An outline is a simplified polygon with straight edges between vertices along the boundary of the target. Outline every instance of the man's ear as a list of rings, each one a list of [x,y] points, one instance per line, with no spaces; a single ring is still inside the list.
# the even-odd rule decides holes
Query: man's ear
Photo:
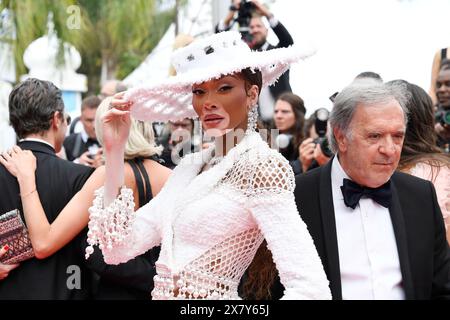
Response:
[[[58,130],[60,126],[62,123],[61,119],[63,119],[62,113],[59,111],[55,111],[53,115],[50,121],[51,121],[51,128]]]
[[[346,136],[340,129],[336,128],[334,128],[333,131],[333,133],[337,143],[337,145],[339,152],[346,152],[348,143],[348,140]]]

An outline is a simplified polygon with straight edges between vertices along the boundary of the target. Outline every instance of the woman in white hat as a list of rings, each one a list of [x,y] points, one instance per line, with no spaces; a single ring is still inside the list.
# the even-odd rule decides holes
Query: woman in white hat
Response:
[[[238,299],[238,286],[242,276],[254,258],[256,251],[265,239],[271,252],[285,290],[284,299],[326,299],[331,297],[323,267],[306,227],[299,217],[293,195],[295,185],[294,176],[288,162],[277,152],[269,148],[256,131],[257,103],[261,86],[271,84],[295,61],[305,56],[291,48],[252,53],[237,32],[224,32],[194,42],[190,45],[175,52],[173,60],[177,75],[162,83],[134,89],[113,99],[109,113],[104,116],[104,140],[105,144],[107,179],[104,190],[99,190],[91,210],[90,245],[99,243],[107,262],[116,264],[126,261],[156,245],[161,244],[161,252],[156,267],[155,287],[152,293],[153,299],[217,298]],[[131,115],[142,120],[172,120],[179,118],[198,116],[207,134],[215,136],[215,146],[183,158],[159,195],[139,211],[134,214],[130,193],[124,188],[122,178],[114,173],[122,171],[121,155]],[[87,255],[93,249],[87,247]]]
[[[190,45],[175,52],[172,60],[178,74],[161,83],[133,89],[115,96],[110,105],[110,109],[103,117],[103,136],[106,159],[106,178],[104,187],[95,192],[96,197],[91,208],[86,256],[93,252],[93,246],[98,244],[107,263],[116,264],[125,262],[157,245],[161,245],[161,252],[156,265],[157,275],[154,280],[153,299],[239,299],[238,288],[241,278],[253,260],[258,249],[265,239],[285,289],[283,299],[330,299],[331,295],[325,273],[311,237],[296,208],[293,192],[295,185],[293,172],[287,161],[277,152],[271,149],[256,131],[257,110],[256,106],[261,88],[274,82],[294,62],[307,55],[290,48],[277,49],[263,52],[252,52],[236,32],[223,32],[194,42]],[[139,120],[166,121],[198,116],[207,134],[215,137],[215,144],[202,152],[186,155],[176,168],[159,194],[145,206],[134,212],[132,191],[123,186],[123,152],[130,125],[130,115]]]

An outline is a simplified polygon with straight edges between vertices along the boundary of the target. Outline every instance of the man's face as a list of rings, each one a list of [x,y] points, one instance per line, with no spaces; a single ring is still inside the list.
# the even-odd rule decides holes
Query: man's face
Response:
[[[87,134],[88,134],[89,138],[96,139],[95,128],[95,119],[96,109],[89,108],[85,108],[82,112],[81,115],[80,120],[82,123]]]
[[[250,29],[250,34],[251,34],[253,38],[253,42],[258,45],[263,44],[266,40],[268,32],[268,30],[263,23],[262,19],[258,17],[256,17],[251,19],[249,27]]]
[[[345,136],[337,129],[333,130],[338,143],[339,153],[339,160],[344,170],[353,181],[363,186],[374,188],[381,186],[388,181],[397,167],[400,157],[406,128],[403,110],[396,100],[391,101],[380,105],[368,106],[358,105],[348,130],[350,136]]]
[[[193,137],[191,137],[193,129],[193,125],[190,119],[184,119],[182,120],[169,122],[170,129],[171,133],[171,137],[172,143],[177,143],[181,142],[186,139],[187,140],[191,139]]]
[[[190,119],[182,119],[184,120],[174,121],[170,121],[169,123],[171,132],[173,132],[177,130],[182,130],[186,131],[190,133],[191,132],[193,128],[192,123]]]
[[[439,72],[436,84],[436,92],[439,103],[442,107],[446,109],[450,109],[450,69],[445,69],[447,70],[442,70]]]

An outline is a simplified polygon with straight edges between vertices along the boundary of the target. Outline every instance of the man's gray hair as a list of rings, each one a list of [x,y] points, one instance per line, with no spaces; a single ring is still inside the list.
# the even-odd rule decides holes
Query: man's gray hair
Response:
[[[358,106],[373,107],[379,104],[384,104],[394,100],[398,102],[402,108],[405,116],[405,126],[407,122],[407,112],[406,104],[410,96],[408,92],[405,84],[399,83],[385,83],[366,78],[364,79],[357,79],[339,93],[334,100],[334,105],[329,118],[329,122],[328,137],[331,150],[335,153],[338,151],[338,146],[333,132],[335,128],[339,129],[343,134],[350,138],[351,136],[350,125],[354,114]]]

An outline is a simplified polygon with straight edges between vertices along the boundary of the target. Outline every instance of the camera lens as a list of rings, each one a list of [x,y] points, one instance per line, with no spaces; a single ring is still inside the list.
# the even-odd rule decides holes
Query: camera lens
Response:
[[[329,143],[327,138],[322,138],[322,140],[320,144],[320,147],[322,152],[326,157],[331,158],[333,156],[333,152],[331,150],[329,146]]]

